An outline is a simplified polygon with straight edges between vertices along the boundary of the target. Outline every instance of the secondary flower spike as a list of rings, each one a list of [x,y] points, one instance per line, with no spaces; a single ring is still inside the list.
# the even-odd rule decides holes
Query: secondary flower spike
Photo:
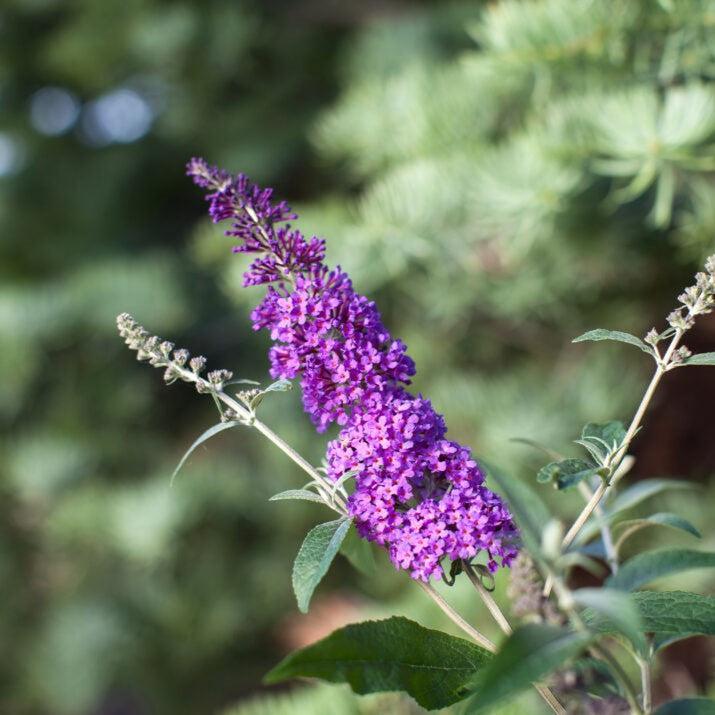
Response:
[[[405,391],[416,369],[402,341],[390,337],[374,302],[354,291],[350,278],[338,267],[332,270],[325,265],[325,242],[315,237],[308,239],[287,223],[297,217],[286,203],[272,201],[273,190],[256,187],[242,173],[235,177],[196,158],[187,164],[187,174],[201,187],[208,190],[209,214],[214,222],[231,221],[226,234],[241,241],[233,251],[257,255],[244,275],[244,286],[270,284],[264,298],[252,313],[254,330],[267,329],[275,344],[269,352],[272,377],[301,380],[304,407],[321,433],[334,421],[343,429],[328,446],[328,475],[336,480],[349,471],[355,471],[355,490],[347,503],[360,535],[387,548],[394,565],[419,579],[441,578],[443,558],[470,560],[485,551],[490,571],[510,564],[516,554],[514,523],[502,500],[484,486],[484,476],[467,448],[445,438],[446,428],[443,417],[435,412],[429,401]]]

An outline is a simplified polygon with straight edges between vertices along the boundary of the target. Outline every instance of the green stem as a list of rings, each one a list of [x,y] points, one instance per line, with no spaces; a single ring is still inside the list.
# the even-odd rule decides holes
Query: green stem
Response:
[[[225,404],[237,415],[239,420],[248,426],[253,427],[274,444],[311,477],[325,492],[323,496],[330,495],[329,500],[324,501],[327,505],[342,516],[347,516],[347,508],[344,500],[331,483],[306,460],[268,426],[256,418],[254,413],[222,390],[216,389],[192,371],[172,363],[173,369],[180,373],[184,380],[196,383],[200,381],[213,396]]]
[[[568,548],[575,539],[586,522],[601,503],[611,492],[620,478],[617,474],[618,468],[640,426],[642,419],[660,381],[667,370],[671,359],[683,335],[683,329],[677,329],[665,353],[661,359],[657,359],[657,367],[631,422],[620,448],[615,452],[608,465],[614,477],[608,482],[604,480],[599,485],[586,505],[567,532],[562,541],[562,549]],[[548,596],[551,590],[552,584],[551,580],[547,579],[544,590],[544,595]]]

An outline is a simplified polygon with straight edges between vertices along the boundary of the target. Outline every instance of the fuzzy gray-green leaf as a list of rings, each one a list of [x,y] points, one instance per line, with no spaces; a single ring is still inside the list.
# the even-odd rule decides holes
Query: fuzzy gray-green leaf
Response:
[[[336,683],[347,682],[356,693],[363,694],[393,691],[405,691],[426,709],[443,708],[462,699],[467,694],[463,686],[493,657],[487,651],[463,639],[424,627],[403,617],[393,617],[385,620],[360,623],[341,628],[322,640],[289,655],[265,677],[266,683],[275,683],[297,677],[313,677]]]
[[[618,549],[623,544],[628,537],[644,528],[651,526],[664,526],[683,531],[697,538],[701,538],[700,532],[687,520],[674,513],[666,512],[659,512],[643,518],[627,520],[618,523],[615,529],[623,530],[618,540]]]
[[[304,500],[311,501],[323,504],[326,502],[316,493],[305,489],[300,489],[298,490],[287,490],[276,494],[270,497],[269,501],[290,500]]]
[[[618,572],[607,579],[606,583],[608,587],[623,590],[633,590],[661,577],[689,570],[704,568],[715,568],[715,553],[683,549],[666,549],[646,552],[637,555],[625,562]]]
[[[349,528],[351,521],[345,517],[337,520],[320,524],[312,529],[307,535],[301,546],[294,563],[292,577],[293,586],[299,609],[303,613],[307,612],[312,595],[315,589],[327,572]]]
[[[544,483],[551,483],[560,490],[563,490],[575,486],[582,481],[591,477],[599,473],[599,468],[584,460],[570,458],[557,462],[552,462],[541,469],[537,475],[537,481]]]
[[[633,345],[652,356],[652,349],[644,342],[639,338],[629,333],[619,331],[615,331],[603,329],[596,329],[587,332],[571,341],[574,343],[588,341],[597,341],[608,340],[621,342]]]
[[[685,359],[682,364],[685,365],[715,365],[715,352],[710,352],[706,353],[702,353],[693,355]]]

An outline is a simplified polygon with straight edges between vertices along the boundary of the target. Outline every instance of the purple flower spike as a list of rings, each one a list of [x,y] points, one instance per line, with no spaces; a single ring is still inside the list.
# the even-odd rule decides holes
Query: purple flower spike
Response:
[[[226,234],[242,241],[233,251],[257,254],[244,276],[244,286],[269,284],[267,294],[252,313],[253,328],[268,330],[274,343],[269,353],[272,377],[301,380],[304,407],[321,433],[334,421],[343,427],[338,437],[328,444],[328,475],[336,480],[349,471],[356,471],[355,488],[347,506],[361,536],[386,548],[395,567],[409,571],[413,578],[425,581],[443,576],[442,562],[445,558],[470,560],[485,552],[489,570],[509,565],[516,555],[516,531],[509,511],[499,497],[484,486],[484,476],[466,448],[445,438],[446,428],[443,417],[435,412],[429,401],[405,391],[416,368],[402,341],[393,339],[383,323],[375,303],[355,292],[347,273],[324,266],[325,242],[315,237],[308,239],[285,223],[296,218],[285,202],[272,203],[272,190],[258,188],[243,175],[234,177],[200,159],[191,159],[186,170],[196,184],[208,190],[209,214],[214,221],[232,221]]]

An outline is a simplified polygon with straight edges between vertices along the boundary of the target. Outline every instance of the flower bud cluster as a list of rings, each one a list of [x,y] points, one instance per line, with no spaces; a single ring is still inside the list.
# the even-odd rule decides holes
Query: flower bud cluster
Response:
[[[206,366],[206,358],[202,356],[191,358],[188,350],[182,348],[176,349],[173,343],[163,340],[159,337],[151,334],[128,313],[121,313],[116,320],[118,332],[130,349],[136,351],[138,360],[142,361],[147,360],[153,367],[165,367],[164,379],[167,384],[171,384],[179,380],[194,383],[199,393],[210,392],[232,377],[231,372],[224,370],[215,371],[208,375],[208,382],[199,376]],[[188,361],[190,370],[185,368]]]
[[[705,271],[696,273],[694,284],[685,289],[678,299],[682,306],[673,311],[667,318],[669,325],[676,330],[684,332],[692,327],[696,316],[710,313],[715,307],[715,256],[710,256],[705,263]]]
[[[344,428],[328,448],[328,476],[337,481],[347,473],[355,472],[355,489],[347,505],[361,535],[387,548],[394,566],[408,570],[416,579],[442,578],[444,558],[470,560],[484,552],[490,571],[509,564],[516,554],[514,539],[516,532],[509,511],[499,497],[484,487],[484,476],[466,448],[445,438],[446,425],[428,401],[405,390],[416,370],[403,342],[391,337],[374,302],[356,292],[346,273],[324,266],[325,242],[315,237],[308,239],[288,225],[276,226],[296,217],[285,202],[272,203],[272,190],[256,187],[243,174],[235,177],[198,159],[191,159],[186,170],[196,184],[208,190],[209,214],[214,221],[231,221],[227,235],[242,239],[234,251],[256,255],[244,276],[244,285],[270,284],[266,295],[252,314],[254,329],[267,329],[275,343],[269,354],[272,376],[277,379],[301,378],[304,407],[320,432],[335,422]]]
[[[530,621],[543,622],[556,625],[564,625],[564,616],[543,592],[544,584],[530,557],[522,550],[513,562],[512,565],[507,593],[510,599],[512,613],[518,618]]]

